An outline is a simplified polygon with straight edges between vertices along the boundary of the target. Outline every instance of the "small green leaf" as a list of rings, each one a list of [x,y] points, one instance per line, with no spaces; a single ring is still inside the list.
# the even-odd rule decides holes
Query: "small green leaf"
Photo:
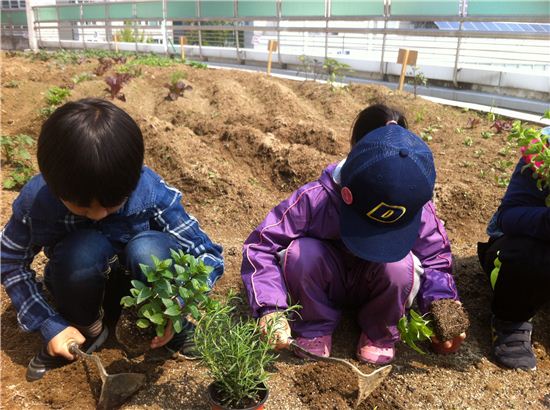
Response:
[[[122,298],[120,303],[125,307],[130,307],[134,305],[135,305],[135,300],[133,297],[129,296],[126,296]]]
[[[144,288],[142,288],[137,297],[136,303],[139,304],[146,300],[152,296],[152,291],[150,288],[146,287]]]
[[[138,280],[132,280],[131,283],[133,287],[139,290],[140,290],[146,287],[146,285],[142,282]]]
[[[162,337],[164,334],[165,327],[163,323],[162,325],[158,325],[155,327],[156,333],[158,337]]]
[[[148,319],[153,323],[159,325],[163,325],[165,322],[165,320],[162,314],[163,313],[157,313],[153,315]]]
[[[195,320],[199,320],[200,318],[200,314],[196,306],[192,305],[191,305],[187,307],[189,310],[191,315]]]
[[[162,271],[161,274],[164,278],[171,279],[175,278],[173,272],[167,269],[166,269]]]
[[[169,298],[161,298],[162,302],[165,307],[168,308],[176,303],[171,299]]]
[[[149,327],[150,325],[149,321],[145,319],[138,319],[136,323],[138,327],[142,328],[144,329]]]
[[[183,329],[182,322],[181,318],[179,318],[173,320],[173,326],[175,333],[180,333],[182,330]]]
[[[191,297],[191,292],[187,289],[183,287],[180,287],[179,290],[179,295],[185,300],[189,299],[190,295]]]
[[[181,311],[178,305],[175,304],[171,306],[164,311],[164,314],[168,316],[179,316],[181,315]]]

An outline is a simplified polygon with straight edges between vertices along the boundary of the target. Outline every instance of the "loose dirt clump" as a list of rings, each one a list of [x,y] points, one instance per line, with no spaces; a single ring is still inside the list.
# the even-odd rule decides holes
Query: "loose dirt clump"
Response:
[[[444,299],[432,302],[430,309],[433,320],[434,330],[436,335],[440,341],[449,341],[467,331],[470,323],[468,316],[462,306],[455,301],[450,299]]]
[[[294,380],[300,400],[310,409],[324,409],[345,410],[351,408],[354,404],[357,398],[358,383],[357,376],[344,365],[317,362],[304,365],[294,376]]]
[[[122,346],[130,358],[145,353],[150,348],[150,344],[155,335],[155,333],[152,327],[142,329],[137,326],[136,322],[139,318],[136,309],[132,308],[124,308],[121,313],[115,328],[115,335],[117,340]]]

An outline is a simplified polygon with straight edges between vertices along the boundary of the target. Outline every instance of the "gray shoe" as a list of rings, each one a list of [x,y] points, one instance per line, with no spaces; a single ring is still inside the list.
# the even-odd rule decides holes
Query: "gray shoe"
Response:
[[[493,316],[492,321],[492,336],[493,340],[492,347],[492,353],[494,358],[497,363],[507,368],[527,370],[536,370],[536,361],[531,342],[531,336],[533,327],[530,322],[512,322],[499,319]]]

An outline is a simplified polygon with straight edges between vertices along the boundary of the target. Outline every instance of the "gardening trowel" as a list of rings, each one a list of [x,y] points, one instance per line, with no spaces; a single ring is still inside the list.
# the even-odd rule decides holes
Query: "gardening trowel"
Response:
[[[355,407],[358,407],[382,382],[388,375],[390,373],[392,366],[388,365],[382,367],[368,374],[364,373],[350,362],[340,358],[320,356],[312,353],[298,345],[295,340],[291,340],[289,347],[292,351],[297,351],[310,358],[317,361],[321,361],[344,364],[356,374],[358,382],[358,394]]]
[[[110,375],[107,373],[98,356],[82,352],[76,343],[69,345],[69,351],[73,354],[94,362],[99,371],[102,382],[102,386],[99,400],[96,409],[103,410],[111,409],[120,405],[133,394],[142,387],[145,382],[145,375],[137,373],[123,373]]]

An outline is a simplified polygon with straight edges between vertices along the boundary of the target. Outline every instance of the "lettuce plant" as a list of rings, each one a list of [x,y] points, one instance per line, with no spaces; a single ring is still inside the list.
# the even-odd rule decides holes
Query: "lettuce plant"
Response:
[[[179,97],[183,97],[186,90],[193,90],[192,86],[186,84],[181,80],[185,78],[185,73],[181,72],[176,72],[172,74],[170,82],[164,85],[169,89],[169,93],[166,98],[166,99],[174,101]]]
[[[106,83],[109,87],[108,92],[109,90],[112,99],[118,98],[122,101],[126,101],[125,95],[121,91],[124,84],[130,80],[131,75],[127,73],[116,73],[112,76],[108,76],[105,80]]]
[[[131,280],[130,296],[126,296],[121,299],[121,304],[126,308],[137,308],[139,318],[136,323],[138,327],[143,328],[154,326],[156,333],[160,338],[164,333],[166,327],[170,322],[175,333],[181,333],[183,324],[182,319],[189,315],[198,321],[200,317],[199,308],[200,304],[207,304],[209,300],[207,294],[210,290],[208,283],[209,275],[213,269],[191,255],[185,254],[182,250],[176,251],[171,250],[171,259],[160,261],[157,257],[152,256],[153,266],[141,264],[141,269],[147,280],[147,284],[137,280]]]

